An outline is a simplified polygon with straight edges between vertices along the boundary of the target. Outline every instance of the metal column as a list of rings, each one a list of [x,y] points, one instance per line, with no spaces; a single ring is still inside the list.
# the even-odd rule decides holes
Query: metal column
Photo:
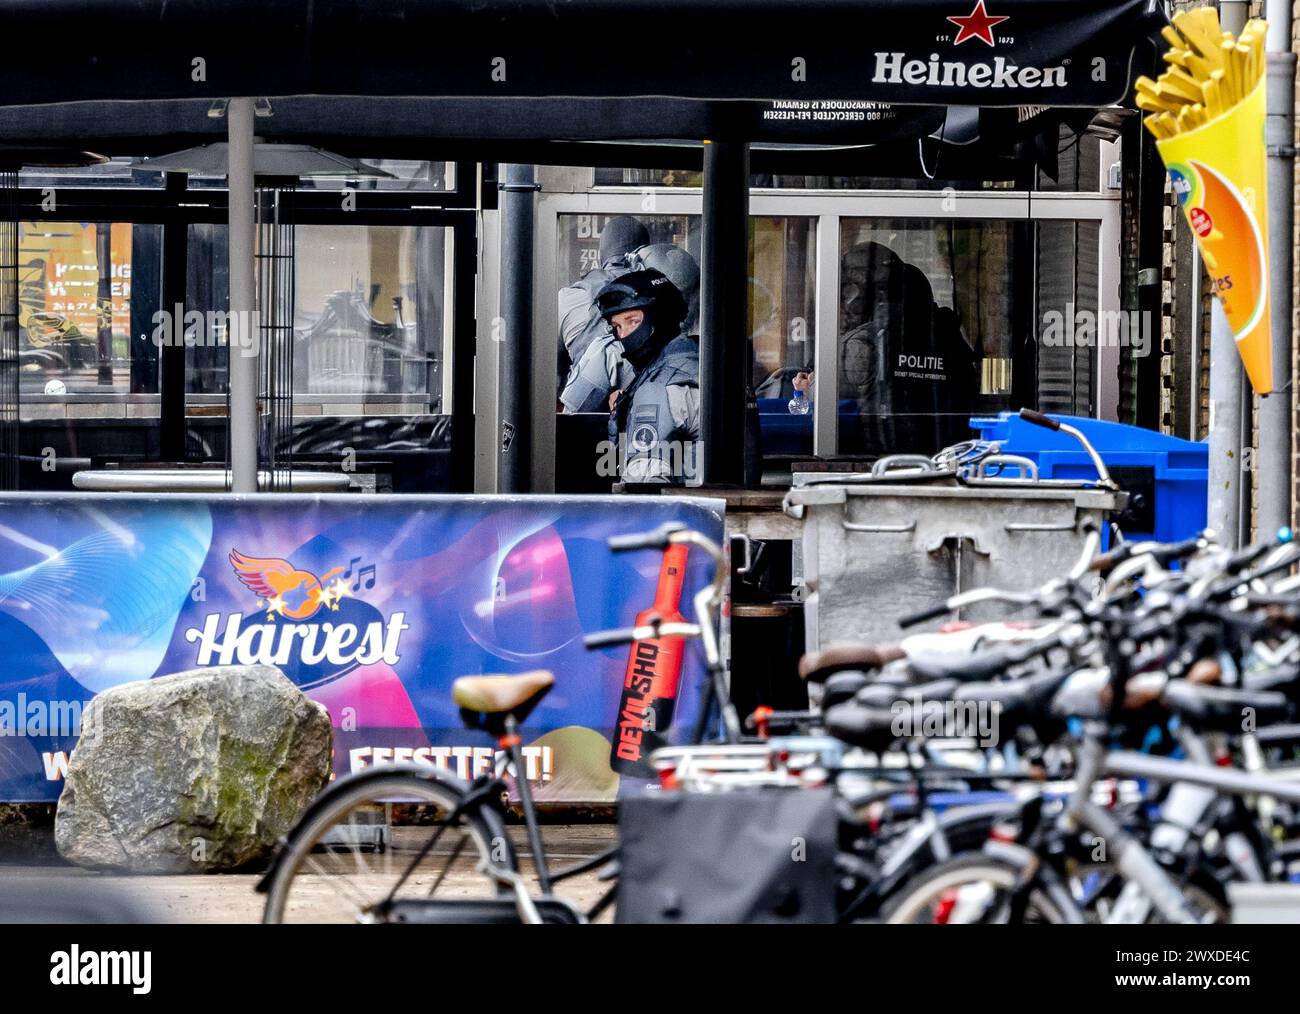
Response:
[[[838,374],[840,290],[840,215],[821,215],[816,234],[816,260],[815,351],[814,356],[815,388],[813,392],[813,455],[829,457],[838,454]]]
[[[1259,416],[1258,489],[1258,533],[1261,538],[1271,538],[1280,527],[1292,525],[1292,447],[1293,393],[1290,387],[1292,371],[1292,292],[1294,205],[1294,121],[1296,57],[1291,50],[1291,1],[1270,0],[1268,4],[1266,141],[1268,153],[1268,204],[1272,356],[1274,393],[1261,400]]]
[[[258,452],[258,352],[259,330],[255,325],[256,293],[254,277],[255,234],[254,123],[254,100],[250,98],[232,98],[227,107],[228,143],[229,239],[229,297],[230,325],[228,351],[229,404],[229,442],[233,492],[257,492]]]
[[[531,488],[532,396],[534,203],[537,189],[533,165],[503,165],[500,202],[501,255],[500,281],[501,339],[498,345],[500,383],[498,400],[501,422],[497,491],[503,493],[527,492]]]
[[[702,476],[704,485],[741,485],[745,477],[745,429],[746,391],[750,381],[748,310],[748,243],[749,147],[745,142],[704,142],[704,177],[702,219],[701,307],[700,345]]]
[[[183,343],[168,342],[158,348],[158,383],[160,394],[160,458],[167,462],[179,462],[185,457],[186,445],[185,385],[186,351]],[[184,221],[173,216],[163,225],[161,247],[160,306],[174,313],[177,321],[183,322],[186,290],[188,227]],[[179,172],[165,173],[165,188],[174,201],[181,202],[186,188],[186,175]]]
[[[0,490],[18,490],[20,477],[20,432],[19,379],[20,367],[18,263],[19,250],[18,171],[16,167],[0,167]]]
[[[1210,370],[1208,527],[1215,531],[1224,546],[1238,546],[1241,539],[1243,481],[1246,477],[1242,457],[1243,436],[1242,427],[1243,410],[1248,386],[1232,332],[1218,300],[1214,298],[1211,315],[1210,342]],[[1248,3],[1237,0],[1222,0],[1220,7],[1220,23],[1223,30],[1238,34],[1247,20]]]

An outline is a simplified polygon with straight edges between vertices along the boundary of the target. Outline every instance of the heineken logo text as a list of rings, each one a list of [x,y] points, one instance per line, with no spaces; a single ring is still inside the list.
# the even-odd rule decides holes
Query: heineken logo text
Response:
[[[1003,89],[1018,88],[1066,88],[1066,66],[1040,67],[1021,67],[999,55],[990,62],[943,61],[938,54],[930,54],[929,59],[907,59],[907,54],[900,52],[876,52],[872,83],[879,83]]]

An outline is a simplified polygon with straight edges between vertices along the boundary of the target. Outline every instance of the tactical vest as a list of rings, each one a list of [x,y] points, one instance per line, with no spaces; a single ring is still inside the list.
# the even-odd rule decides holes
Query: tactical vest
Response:
[[[622,391],[610,415],[609,429],[611,440],[617,441],[618,434],[626,428],[627,415],[638,388],[646,383],[657,382],[667,386],[699,387],[699,362],[698,341],[680,334],[668,343],[646,369],[638,373],[632,383]]]

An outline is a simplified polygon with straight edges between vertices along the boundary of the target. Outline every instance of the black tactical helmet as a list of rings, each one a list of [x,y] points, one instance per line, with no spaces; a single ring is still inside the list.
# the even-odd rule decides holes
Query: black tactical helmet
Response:
[[[634,309],[643,309],[656,324],[670,329],[678,327],[687,316],[687,307],[681,293],[667,276],[653,268],[626,273],[605,284],[596,295],[596,304],[602,317],[608,321],[616,314]]]

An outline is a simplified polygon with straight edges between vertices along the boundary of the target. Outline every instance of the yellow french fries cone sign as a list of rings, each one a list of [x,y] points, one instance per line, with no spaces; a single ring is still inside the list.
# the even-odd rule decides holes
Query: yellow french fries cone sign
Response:
[[[1156,142],[1207,269],[1232,331],[1242,360],[1255,392],[1264,396],[1273,390],[1269,292],[1265,125],[1266,83],[1263,77],[1247,97],[1216,118],[1191,131]]]

